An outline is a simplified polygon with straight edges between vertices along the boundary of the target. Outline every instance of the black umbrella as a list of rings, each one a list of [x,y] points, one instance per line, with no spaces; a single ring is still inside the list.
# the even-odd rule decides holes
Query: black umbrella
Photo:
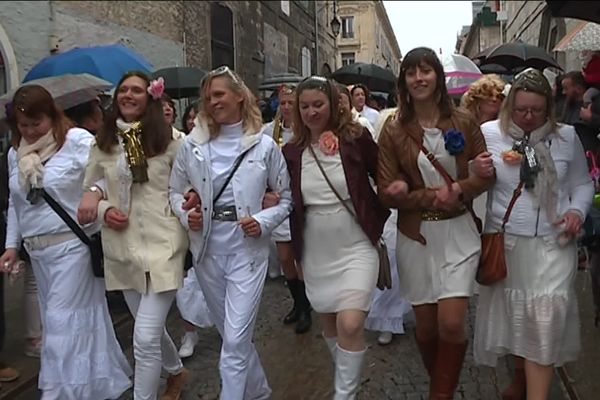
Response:
[[[597,1],[546,1],[553,17],[562,17],[579,19],[597,23],[600,23],[600,3]]]
[[[157,70],[152,74],[153,78],[163,77],[165,84],[165,92],[174,99],[194,97],[198,97],[199,93],[200,83],[206,72],[194,67],[170,67]]]
[[[349,85],[361,83],[366,86],[369,90],[389,93],[394,91],[396,83],[396,78],[391,70],[380,67],[374,64],[359,63],[355,63],[343,67],[335,71],[331,76],[335,80],[338,82]]]
[[[520,67],[525,68],[534,68],[540,70],[550,67],[558,68],[562,70],[562,68],[550,54],[543,49],[539,47],[520,42],[513,42],[500,45],[491,50],[481,62],[480,67],[489,64],[495,64],[503,66],[508,70],[513,70]]]

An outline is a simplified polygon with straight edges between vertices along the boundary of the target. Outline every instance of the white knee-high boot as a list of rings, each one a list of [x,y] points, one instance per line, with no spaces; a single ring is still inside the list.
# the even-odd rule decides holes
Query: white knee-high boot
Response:
[[[360,382],[361,372],[366,349],[357,352],[347,351],[336,345],[335,387],[334,400],[351,400],[355,399],[358,386]]]
[[[333,362],[335,363],[336,359],[336,355],[337,337],[326,337],[324,333],[323,334],[322,333],[323,337],[324,338],[330,353],[332,357]]]

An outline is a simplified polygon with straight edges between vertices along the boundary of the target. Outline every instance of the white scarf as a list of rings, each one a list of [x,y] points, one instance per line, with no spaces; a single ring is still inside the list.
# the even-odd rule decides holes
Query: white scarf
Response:
[[[39,189],[43,188],[44,163],[54,155],[59,149],[51,130],[30,145],[22,137],[17,150],[17,160],[19,172],[19,182],[26,195],[33,189]]]
[[[551,124],[548,120],[543,126],[531,132],[529,139],[529,143],[534,149],[538,159],[541,169],[537,176],[532,192],[534,199],[538,201],[545,210],[547,216],[550,223],[554,223],[557,219],[558,189],[558,181],[556,167],[551,155],[550,148],[546,145],[545,140],[554,130]],[[523,139],[525,132],[511,120],[508,134],[515,140]]]
[[[119,143],[119,152],[117,158],[117,172],[119,200],[119,210],[128,215],[129,214],[131,198],[131,188],[133,181],[133,177],[129,165],[127,161],[122,139],[120,135],[116,135]],[[131,129],[133,124],[123,121],[120,117],[116,121],[117,128],[123,131]]]

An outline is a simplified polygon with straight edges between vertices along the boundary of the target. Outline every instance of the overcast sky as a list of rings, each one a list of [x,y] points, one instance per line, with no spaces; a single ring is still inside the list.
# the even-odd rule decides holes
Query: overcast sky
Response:
[[[457,35],[460,31],[463,25],[470,25],[472,21],[472,12],[471,1],[383,1],[399,45],[402,55],[404,55],[413,48],[423,46],[433,48],[439,55],[440,47],[444,55],[454,53]]]

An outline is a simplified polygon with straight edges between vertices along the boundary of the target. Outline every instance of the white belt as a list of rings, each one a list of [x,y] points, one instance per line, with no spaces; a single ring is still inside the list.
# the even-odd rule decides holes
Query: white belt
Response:
[[[24,238],[24,242],[26,247],[28,251],[35,250],[39,250],[55,245],[79,238],[72,232],[64,232],[62,233],[50,234],[34,236],[32,237]]]

